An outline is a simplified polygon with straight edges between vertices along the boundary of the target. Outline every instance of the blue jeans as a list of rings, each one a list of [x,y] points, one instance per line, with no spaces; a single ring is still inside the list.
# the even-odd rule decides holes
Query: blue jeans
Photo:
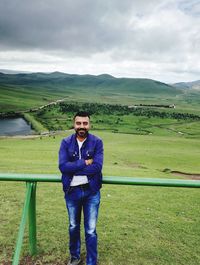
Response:
[[[80,249],[81,243],[80,234],[81,212],[83,208],[84,219],[85,237],[87,256],[86,261],[88,265],[97,265],[97,239],[96,226],[100,201],[100,191],[94,193],[90,190],[89,185],[83,186],[71,187],[68,193],[65,194],[65,199],[69,217],[69,238],[70,236],[69,248],[71,257],[80,258]]]

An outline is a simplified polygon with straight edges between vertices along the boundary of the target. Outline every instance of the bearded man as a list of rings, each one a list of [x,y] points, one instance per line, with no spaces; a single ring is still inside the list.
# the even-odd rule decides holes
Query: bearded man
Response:
[[[87,251],[86,262],[87,265],[97,265],[97,237],[96,228],[98,213],[100,202],[100,189],[102,185],[103,148],[103,143],[101,139],[96,136],[89,133],[90,127],[90,115],[86,112],[78,112],[74,117],[74,127],[75,133],[62,140],[59,152],[59,168],[62,174],[62,182],[69,219],[69,243],[70,259],[67,265],[78,265],[81,261],[80,255],[81,243],[80,233],[81,213],[83,210],[85,234],[86,250]]]

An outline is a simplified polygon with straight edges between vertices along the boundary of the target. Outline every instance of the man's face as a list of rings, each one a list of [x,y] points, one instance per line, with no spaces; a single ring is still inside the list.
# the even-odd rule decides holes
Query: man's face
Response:
[[[82,138],[86,138],[89,130],[90,128],[90,122],[89,117],[82,117],[76,116],[74,122],[74,128],[76,132],[78,137]]]

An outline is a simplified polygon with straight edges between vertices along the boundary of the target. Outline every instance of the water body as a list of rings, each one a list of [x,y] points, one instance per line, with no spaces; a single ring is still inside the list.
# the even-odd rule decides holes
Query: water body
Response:
[[[22,118],[6,118],[4,119],[0,119],[0,136],[9,136],[22,135],[26,135],[33,134],[34,132],[31,128],[31,126]]]

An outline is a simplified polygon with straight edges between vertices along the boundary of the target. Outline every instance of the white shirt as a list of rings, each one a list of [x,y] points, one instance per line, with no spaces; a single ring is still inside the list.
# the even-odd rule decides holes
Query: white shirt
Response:
[[[75,175],[77,176],[73,176],[73,178],[70,184],[70,186],[76,186],[88,183],[88,179],[86,175]],[[79,148],[79,159],[81,159],[81,148],[83,144],[86,139],[83,141],[82,142],[77,139],[77,141]]]

